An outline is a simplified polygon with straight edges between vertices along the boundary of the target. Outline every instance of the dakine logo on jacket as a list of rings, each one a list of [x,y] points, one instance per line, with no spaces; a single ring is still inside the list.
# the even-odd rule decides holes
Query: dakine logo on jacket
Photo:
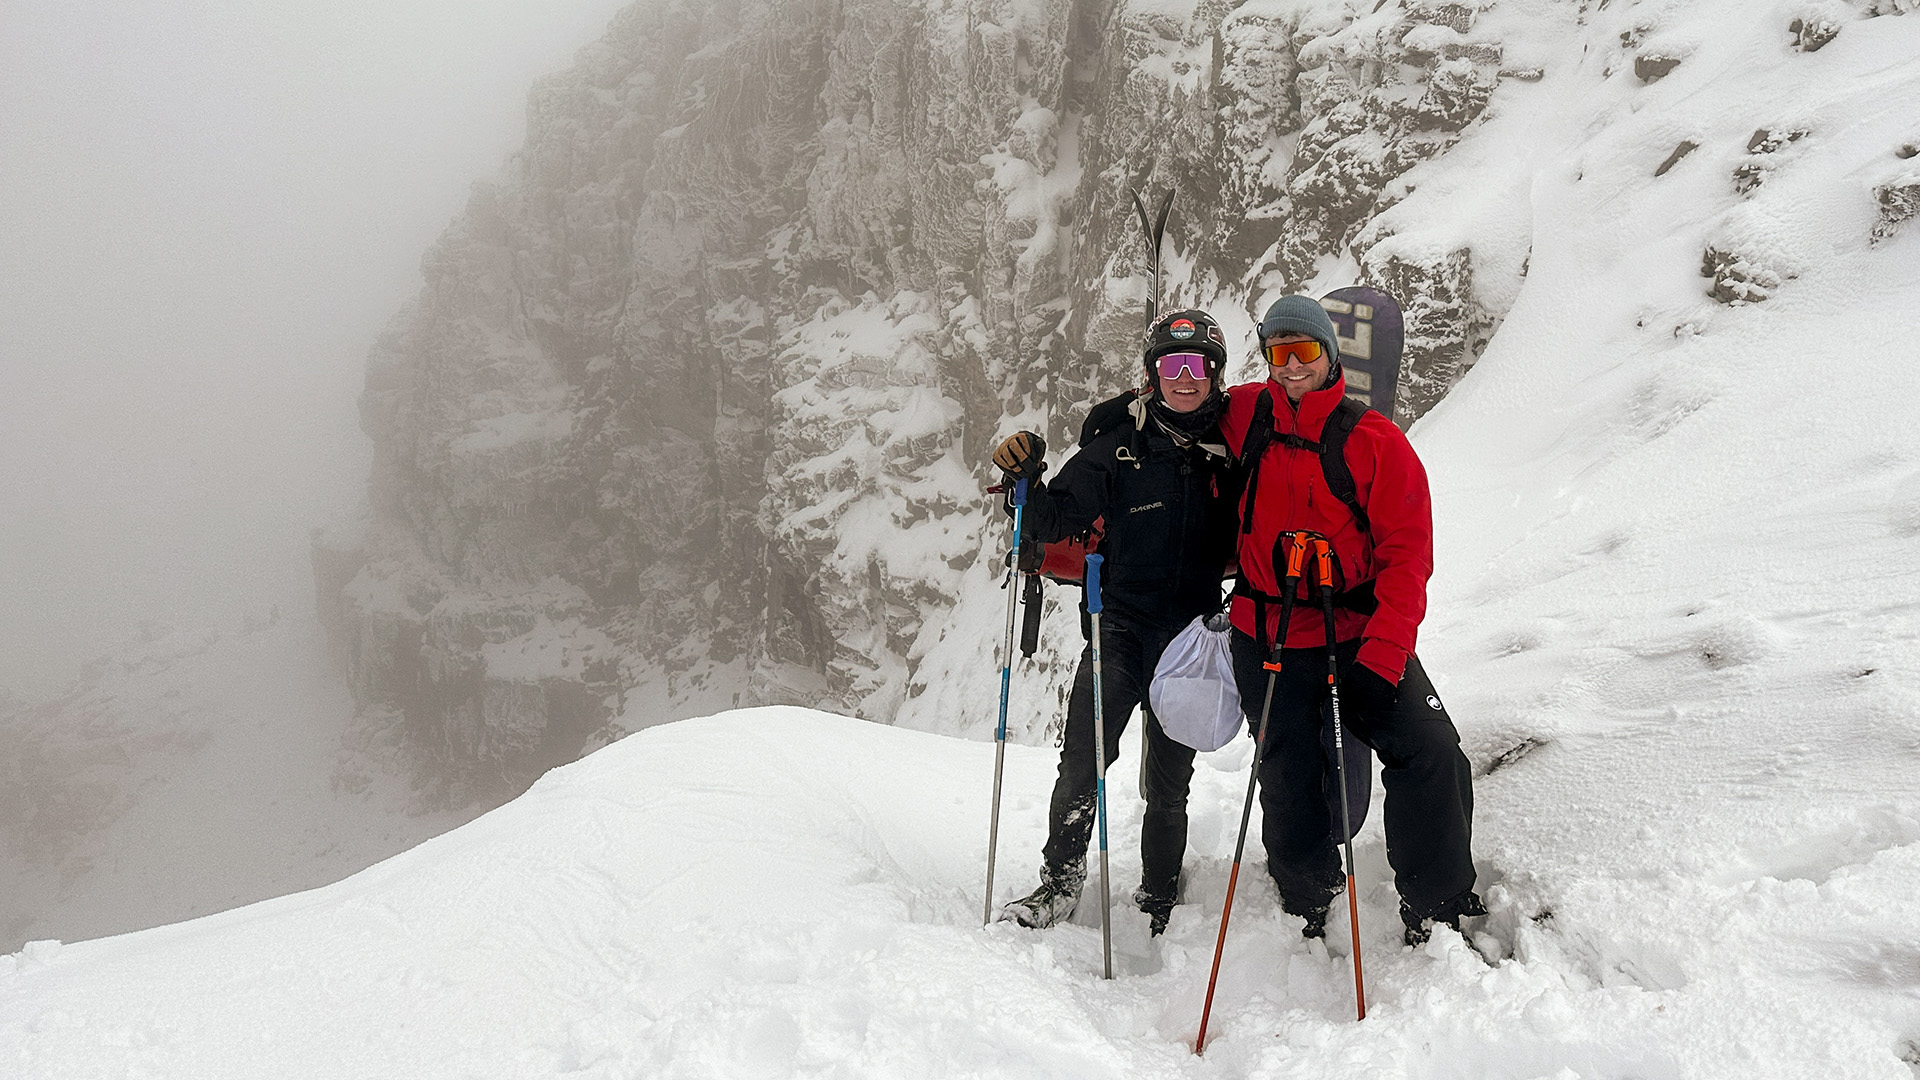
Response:
[[[1166,505],[1164,501],[1156,501],[1151,503],[1139,506],[1131,507],[1128,513],[1138,513],[1150,510],[1162,508]]]

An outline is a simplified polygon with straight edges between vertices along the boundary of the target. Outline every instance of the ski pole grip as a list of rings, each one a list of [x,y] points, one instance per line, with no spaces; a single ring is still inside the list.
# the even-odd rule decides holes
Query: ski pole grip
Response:
[[[1102,610],[1100,579],[1100,569],[1104,557],[1096,553],[1090,553],[1086,556],[1085,589],[1087,609],[1090,614],[1099,614]]]
[[[1330,596],[1333,588],[1333,554],[1330,545],[1325,539],[1315,538],[1313,542],[1313,552],[1317,570],[1318,585]]]
[[[1012,504],[1016,507],[1024,507],[1027,500],[1029,480],[1025,478],[1019,478],[1014,485],[1013,492],[1013,500]]]

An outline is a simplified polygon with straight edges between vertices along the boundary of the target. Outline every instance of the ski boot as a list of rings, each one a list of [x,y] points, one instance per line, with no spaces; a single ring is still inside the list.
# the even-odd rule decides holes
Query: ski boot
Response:
[[[1330,905],[1299,914],[1304,923],[1301,933],[1303,940],[1312,939],[1324,939],[1326,935],[1326,929],[1330,911]]]
[[[1326,881],[1324,891],[1316,890],[1317,895],[1310,899],[1303,899],[1297,895],[1290,899],[1283,893],[1281,897],[1282,912],[1302,919],[1304,924],[1301,933],[1303,940],[1324,939],[1333,901],[1344,892],[1346,882],[1342,879]]]
[[[1077,907],[1086,876],[1085,859],[1081,858],[1060,869],[1043,866],[1039,886],[1026,897],[1009,902],[1001,908],[1000,921],[1010,920],[1030,929],[1046,929],[1069,918]]]
[[[1409,946],[1417,947],[1426,943],[1430,938],[1433,925],[1444,924],[1459,932],[1463,918],[1486,915],[1487,911],[1480,897],[1469,889],[1442,902],[1434,910],[1423,916],[1416,914],[1403,898],[1400,911],[1404,927],[1403,941]]]
[[[1150,936],[1158,936],[1165,931],[1169,922],[1171,913],[1177,902],[1174,895],[1163,895],[1150,889],[1143,883],[1134,890],[1131,898],[1135,906],[1149,917]]]

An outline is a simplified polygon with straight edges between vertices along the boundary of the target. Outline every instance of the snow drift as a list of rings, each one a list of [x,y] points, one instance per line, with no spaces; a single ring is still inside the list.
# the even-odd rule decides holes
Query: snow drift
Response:
[[[1549,836],[1531,870],[1554,883],[1553,910],[1521,908],[1503,888],[1476,950],[1446,929],[1420,951],[1402,948],[1378,838],[1363,844],[1363,934],[1373,1003],[1366,1023],[1351,1021],[1350,964],[1299,933],[1257,876],[1241,890],[1206,1057],[1191,1055],[1250,744],[1202,757],[1185,900],[1159,940],[1123,901],[1116,912],[1116,979],[1100,980],[1100,934],[1093,910],[1044,934],[978,922],[991,746],[777,707],[652,728],[546,777],[516,802],[337,885],[168,928],[80,945],[36,944],[0,964],[0,1056],[31,1077],[87,1075],[379,1077],[1126,1076],[1714,1077],[1906,1076],[1920,851],[1913,819],[1885,818],[1903,837],[1893,849],[1868,854],[1831,835],[1808,853],[1846,860],[1814,881],[1670,874],[1610,880],[1585,855],[1635,843],[1639,823],[1492,779],[1482,787],[1495,844]],[[1004,856],[1013,876],[1041,845],[1052,754],[1010,747]],[[1116,769],[1114,872],[1124,886],[1137,871],[1138,807],[1125,758]],[[1622,797],[1654,796],[1662,785],[1626,778]],[[1714,835],[1700,834],[1701,851],[1727,853]]]

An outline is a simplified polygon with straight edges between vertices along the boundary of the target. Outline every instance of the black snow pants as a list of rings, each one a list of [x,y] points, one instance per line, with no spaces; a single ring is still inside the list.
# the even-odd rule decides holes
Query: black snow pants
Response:
[[[1155,667],[1177,629],[1125,624],[1109,609],[1102,619],[1102,686],[1104,705],[1105,762],[1109,767],[1118,756],[1121,737],[1137,704],[1147,726],[1145,809],[1142,831],[1142,885],[1150,895],[1174,897],[1186,844],[1188,824],[1187,801],[1195,751],[1167,737],[1145,698]],[[1095,824],[1096,782],[1091,645],[1083,653],[1070,695],[1060,761],[1050,806],[1048,839],[1042,856],[1049,871],[1059,871],[1086,853]]]
[[[1384,825],[1387,853],[1401,898],[1420,917],[1474,885],[1475,873],[1470,854],[1472,809],[1471,772],[1453,725],[1417,658],[1409,658],[1392,714],[1383,720],[1358,716],[1343,702],[1343,726],[1380,756],[1385,794]],[[1287,912],[1302,916],[1326,909],[1346,880],[1335,842],[1337,794],[1323,732],[1331,730],[1325,646],[1302,649],[1284,648],[1268,724],[1268,742],[1259,773],[1263,836],[1271,872]],[[1230,639],[1236,679],[1249,724],[1257,726],[1268,675],[1260,646],[1236,628]],[[1335,655],[1342,675],[1355,663],[1359,640],[1338,643]]]

